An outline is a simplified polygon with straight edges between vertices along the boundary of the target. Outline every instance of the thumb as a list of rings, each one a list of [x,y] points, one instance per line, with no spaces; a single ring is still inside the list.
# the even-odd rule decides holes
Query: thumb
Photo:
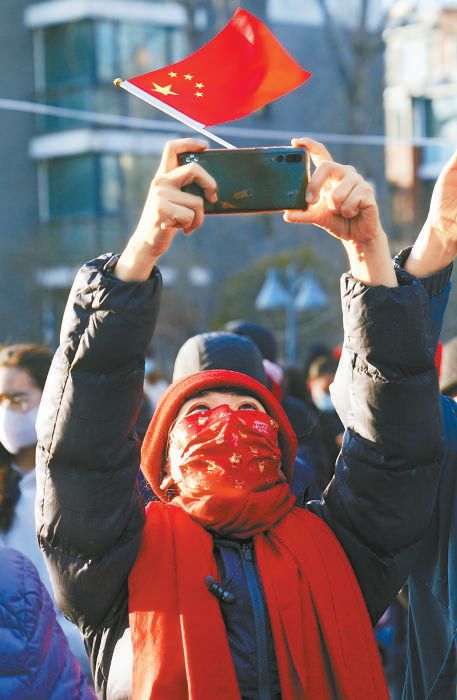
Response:
[[[305,210],[288,210],[284,212],[283,218],[285,222],[292,223],[316,223],[316,212],[311,210],[313,208],[309,208]]]

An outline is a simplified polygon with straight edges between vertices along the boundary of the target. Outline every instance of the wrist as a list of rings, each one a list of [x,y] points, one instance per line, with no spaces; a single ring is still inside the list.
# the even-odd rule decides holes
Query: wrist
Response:
[[[457,237],[447,233],[440,228],[426,222],[418,236],[404,267],[407,272],[418,277],[425,277],[431,275],[444,269],[453,261],[457,254]]]
[[[133,234],[129,240],[125,248],[113,270],[113,274],[120,279],[127,281],[145,281],[149,278],[153,268],[157,263],[160,256],[152,245],[136,234]]]
[[[375,235],[368,240],[359,241],[347,240],[343,242],[350,263],[351,275],[368,286],[382,285],[392,287],[394,287],[398,285],[392,262],[387,235],[380,227]]]

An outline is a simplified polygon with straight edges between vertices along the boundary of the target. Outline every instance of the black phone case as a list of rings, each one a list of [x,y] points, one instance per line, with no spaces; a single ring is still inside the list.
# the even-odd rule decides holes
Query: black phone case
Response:
[[[181,165],[194,162],[199,164],[216,179],[218,187],[218,200],[215,204],[204,199],[204,209],[207,214],[242,213],[249,213],[283,211],[287,209],[306,209],[307,205],[305,199],[306,189],[309,178],[309,156],[305,148],[281,147],[248,149],[213,149],[198,153],[183,153],[178,156],[178,160]],[[184,191],[204,197],[203,191],[196,183],[183,187]]]

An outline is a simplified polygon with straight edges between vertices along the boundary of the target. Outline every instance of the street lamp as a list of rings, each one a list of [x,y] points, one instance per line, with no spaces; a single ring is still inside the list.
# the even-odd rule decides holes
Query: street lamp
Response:
[[[285,268],[286,287],[282,284],[277,268],[267,268],[265,280],[255,302],[256,309],[268,311],[278,308],[284,308],[286,312],[286,327],[285,331],[287,360],[291,363],[297,362],[297,311],[320,308],[327,304],[327,296],[312,271],[307,270],[298,275],[294,264],[290,264]]]

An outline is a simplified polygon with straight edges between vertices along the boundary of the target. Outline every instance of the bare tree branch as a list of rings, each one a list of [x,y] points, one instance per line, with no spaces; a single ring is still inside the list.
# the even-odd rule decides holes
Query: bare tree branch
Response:
[[[334,17],[330,11],[326,0],[316,0],[319,6],[323,15],[327,34],[334,53],[337,68],[343,83],[347,89],[350,89],[351,81],[351,75],[353,70],[351,56],[347,48],[347,43],[346,39],[349,39],[347,32],[341,25],[339,27]]]

